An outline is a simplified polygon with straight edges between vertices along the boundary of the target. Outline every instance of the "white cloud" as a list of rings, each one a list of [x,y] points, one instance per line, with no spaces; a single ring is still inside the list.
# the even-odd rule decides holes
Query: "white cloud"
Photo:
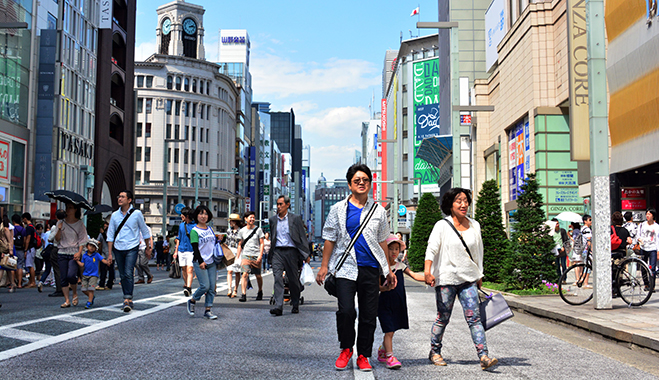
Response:
[[[330,145],[328,146],[318,147],[312,146],[311,151],[311,182],[315,183],[322,173],[328,181],[332,181],[336,179],[343,179],[349,166],[353,164],[355,154],[355,150],[362,150],[358,145]]]
[[[135,61],[143,61],[152,55],[156,53],[156,40],[152,40],[150,41],[146,41],[141,43],[135,47]]]
[[[343,138],[350,136],[353,138],[359,138],[361,131],[361,123],[370,119],[368,109],[361,107],[339,107],[326,109],[315,115],[306,117],[303,115],[300,119],[300,123],[306,133],[327,137]]]
[[[254,56],[251,65],[254,92],[263,97],[270,95],[281,97],[327,92],[347,92],[361,90],[380,84],[381,80],[380,74],[373,63],[367,61],[355,59],[341,59],[333,58],[323,63],[311,62],[294,62],[273,54],[267,54],[260,56]]]
[[[310,112],[318,109],[318,104],[312,101],[308,100],[302,100],[294,103],[286,104],[280,107],[273,103],[273,109],[288,111],[292,108],[294,110],[296,117],[296,122],[301,123],[309,117],[304,116]]]

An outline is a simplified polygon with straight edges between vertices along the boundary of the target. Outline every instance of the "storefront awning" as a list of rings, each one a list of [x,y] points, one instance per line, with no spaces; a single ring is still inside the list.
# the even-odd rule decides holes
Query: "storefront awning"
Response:
[[[430,164],[435,172],[440,186],[447,182],[451,178],[452,166],[446,164],[451,161],[452,153],[452,135],[443,135],[424,139],[418,149],[416,157],[422,159]]]

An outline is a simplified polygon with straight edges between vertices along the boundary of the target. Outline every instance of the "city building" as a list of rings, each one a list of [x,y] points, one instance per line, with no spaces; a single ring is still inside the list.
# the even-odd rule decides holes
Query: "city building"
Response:
[[[8,23],[25,23],[23,28],[10,28],[0,29],[0,36],[3,46],[3,53],[0,57],[0,64],[3,69],[0,72],[0,94],[2,101],[0,108],[0,208],[3,214],[20,213],[28,203],[28,178],[33,176],[34,164],[28,151],[33,151],[34,144],[27,127],[32,123],[29,119],[30,111],[34,106],[33,97],[29,95],[34,88],[33,81],[36,65],[31,51],[36,40],[35,35],[36,28],[27,28],[35,24],[33,20],[36,10],[30,1],[24,2],[4,1],[1,21]],[[45,171],[50,170],[51,160],[44,164]],[[52,123],[50,132],[52,136]],[[55,71],[53,66],[51,72]]]
[[[180,0],[158,7],[157,52],[142,62],[135,62],[136,115],[135,188],[136,203],[142,204],[146,220],[155,234],[162,234],[162,217],[167,217],[166,224],[178,223],[180,219],[173,211],[175,204],[180,203],[192,208],[198,203],[207,204],[215,216],[213,223],[219,231],[228,225],[227,217],[240,198],[236,193],[236,177],[233,173],[236,162],[237,120],[237,107],[240,94],[232,78],[220,73],[220,65],[205,60],[204,47],[203,8]],[[163,202],[163,189],[167,194],[167,199]]]
[[[104,21],[98,31],[98,49],[95,109],[95,119],[93,187],[93,202],[103,204],[117,206],[116,198],[122,190],[133,189],[134,182],[135,124],[135,102],[133,86],[134,78],[134,57],[136,14],[136,1],[122,0],[112,0],[112,16],[110,20]]]
[[[295,115],[292,108],[289,112],[270,112],[271,120],[271,140],[276,142],[282,153],[288,153],[291,157],[290,163],[291,167],[291,179],[290,194],[288,194],[291,198],[291,211],[297,214],[301,214],[301,206],[304,201],[304,197],[300,195],[302,191],[301,179],[302,177],[302,145],[301,126],[295,123]]]
[[[475,105],[494,105],[494,112],[477,112],[474,169],[476,179],[474,191],[479,192],[481,183],[494,178],[500,186],[506,223],[510,220],[511,212],[517,208],[516,200],[527,173],[536,172],[548,219],[563,211],[584,212],[584,206],[579,191],[578,177],[589,178],[588,161],[583,165],[571,158],[570,114],[574,109],[570,104],[570,81],[573,77],[568,68],[576,46],[568,43],[568,16],[567,1],[559,0],[527,4],[522,8],[510,8],[510,3],[503,0],[494,0],[488,11],[486,27],[496,32],[491,33],[496,51],[488,50],[488,62],[492,63],[488,79],[476,79],[474,90]],[[488,19],[492,9],[496,17]]]
[[[318,179],[314,193],[313,234],[313,242],[318,243],[323,242],[322,235],[322,229],[332,206],[342,200],[349,196],[351,192],[345,179],[337,179],[333,181],[327,181],[322,172]]]

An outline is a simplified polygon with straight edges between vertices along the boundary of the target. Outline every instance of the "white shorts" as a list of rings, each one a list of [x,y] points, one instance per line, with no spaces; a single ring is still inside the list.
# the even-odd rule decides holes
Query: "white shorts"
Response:
[[[32,248],[26,251],[25,260],[25,267],[28,268],[35,268],[35,256],[36,252],[35,248]]]
[[[178,261],[180,266],[183,267],[188,266],[192,267],[193,265],[193,260],[194,256],[193,252],[178,252]]]

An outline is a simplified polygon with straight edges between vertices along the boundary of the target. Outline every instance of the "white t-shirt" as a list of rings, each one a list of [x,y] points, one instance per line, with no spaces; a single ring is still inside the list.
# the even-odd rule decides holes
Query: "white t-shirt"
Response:
[[[214,261],[213,256],[216,239],[213,229],[207,226],[206,229],[202,229],[197,226],[195,226],[190,233],[190,239],[191,243],[198,243],[198,248],[200,252],[201,256],[203,260],[206,264],[212,264]]]
[[[255,226],[257,230],[251,238],[247,242],[242,250],[241,254],[241,258],[252,260],[257,260],[259,256],[260,252],[260,239],[264,237],[264,233],[260,228]],[[254,229],[248,229],[247,227],[243,227],[238,231],[237,238],[240,240],[244,240],[251,235]]]
[[[651,225],[646,221],[641,224],[638,230],[638,234],[637,238],[641,242],[641,249],[645,251],[656,251],[658,247],[657,240],[659,233],[659,224],[656,222]]]

